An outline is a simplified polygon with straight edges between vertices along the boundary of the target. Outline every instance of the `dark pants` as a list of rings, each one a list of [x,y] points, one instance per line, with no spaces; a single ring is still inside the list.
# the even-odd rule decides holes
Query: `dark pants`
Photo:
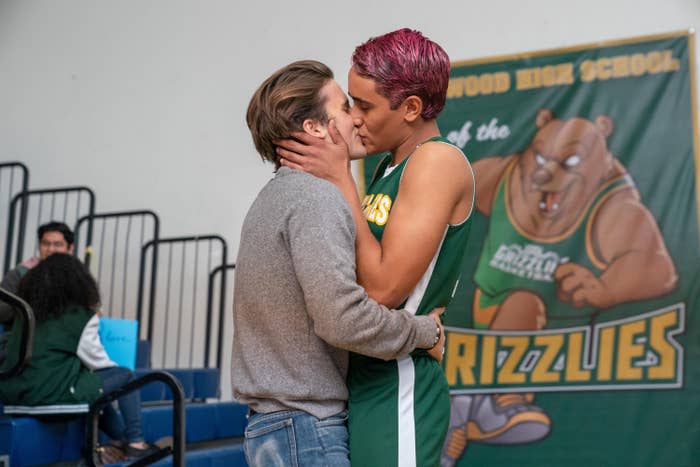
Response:
[[[140,406],[140,392],[136,390],[117,399],[120,413],[117,412],[111,404],[104,408],[100,421],[100,429],[113,439],[130,443],[143,441]],[[134,380],[134,375],[130,369],[122,367],[112,367],[96,370],[96,374],[101,378],[103,392],[108,393]]]

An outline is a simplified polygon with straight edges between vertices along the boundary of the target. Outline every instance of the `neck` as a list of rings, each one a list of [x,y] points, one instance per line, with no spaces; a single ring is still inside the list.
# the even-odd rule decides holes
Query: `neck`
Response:
[[[433,137],[440,136],[441,134],[435,119],[431,119],[433,120],[421,121],[418,126],[412,130],[397,147],[391,151],[392,155],[392,165],[396,165],[400,163],[412,154],[418,145]]]

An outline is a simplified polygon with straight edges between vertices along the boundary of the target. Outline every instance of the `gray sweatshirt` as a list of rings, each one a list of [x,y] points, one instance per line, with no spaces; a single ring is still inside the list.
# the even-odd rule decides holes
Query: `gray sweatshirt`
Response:
[[[348,351],[388,360],[407,354],[415,348],[430,348],[436,337],[436,324],[430,316],[415,316],[408,312],[391,310],[374,302],[357,283],[355,268],[355,230],[350,210],[338,189],[327,181],[282,167],[258,195],[244,220],[236,265],[234,295],[234,332],[232,366],[232,384],[236,398],[260,412],[294,409],[305,411],[319,418],[331,416],[345,409],[348,394],[345,381],[348,367]]]

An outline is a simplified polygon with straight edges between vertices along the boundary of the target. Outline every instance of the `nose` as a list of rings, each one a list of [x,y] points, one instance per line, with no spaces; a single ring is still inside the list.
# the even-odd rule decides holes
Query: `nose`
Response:
[[[561,168],[557,162],[553,160],[549,160],[542,166],[538,168],[533,172],[531,177],[533,182],[537,184],[544,184],[550,182]]]
[[[553,177],[552,172],[545,167],[541,167],[533,172],[532,177],[531,175],[532,180],[535,184],[540,185],[544,184],[550,181]]]
[[[360,112],[357,110],[356,106],[353,105],[350,109],[350,114],[354,124],[359,127],[362,123],[362,120],[360,116]]]

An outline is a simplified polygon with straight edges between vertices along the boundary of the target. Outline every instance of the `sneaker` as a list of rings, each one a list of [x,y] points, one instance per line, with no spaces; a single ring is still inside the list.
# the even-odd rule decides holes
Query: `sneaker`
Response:
[[[157,446],[153,445],[147,442],[145,448],[138,448],[128,444],[125,449],[125,452],[129,459],[132,460],[139,459],[144,457],[149,456],[159,451],[161,449]]]
[[[110,464],[124,462],[128,460],[128,458],[125,452],[123,443],[116,441],[111,441],[96,447],[96,451],[102,464]]]
[[[449,430],[446,439],[441,455],[440,467],[453,467],[457,465],[457,463],[466,449],[467,441],[467,430],[465,426],[461,428],[453,428]]]
[[[543,410],[532,403],[534,398],[533,394],[520,394],[513,393],[505,394],[479,395],[479,400],[475,400],[467,425],[467,436],[469,440],[492,444],[513,444],[528,443],[540,440],[547,436],[550,430],[551,423],[549,418]]]
[[[465,395],[451,395],[451,399],[450,418],[448,430],[441,454],[440,467],[454,467],[466,449],[467,443],[467,426],[475,399],[481,396]]]

